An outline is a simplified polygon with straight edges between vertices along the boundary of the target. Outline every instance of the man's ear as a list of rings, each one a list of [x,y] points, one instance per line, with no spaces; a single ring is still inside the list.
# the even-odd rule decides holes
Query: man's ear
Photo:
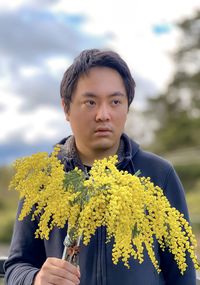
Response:
[[[66,120],[69,121],[69,114],[68,116],[69,112],[70,111],[68,111],[65,103],[63,97],[61,101],[63,109],[65,114]]]

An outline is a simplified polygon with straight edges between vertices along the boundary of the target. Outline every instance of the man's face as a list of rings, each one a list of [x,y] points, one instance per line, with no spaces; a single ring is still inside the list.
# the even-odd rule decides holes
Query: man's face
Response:
[[[72,97],[72,101],[70,105],[70,108],[66,115],[67,119],[70,123],[75,139],[77,148],[81,157],[84,156],[94,156],[94,159],[102,158],[106,156],[115,154],[119,145],[120,137],[123,131],[128,109],[128,103],[126,91],[123,81],[119,73],[113,69],[105,67],[95,67],[90,69],[89,73],[80,77],[76,88]]]

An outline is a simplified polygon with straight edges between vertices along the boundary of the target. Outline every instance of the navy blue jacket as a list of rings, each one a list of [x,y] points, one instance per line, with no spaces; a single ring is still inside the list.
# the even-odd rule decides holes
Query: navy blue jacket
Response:
[[[156,241],[154,249],[162,271],[158,274],[145,251],[144,263],[140,264],[134,259],[130,259],[130,269],[127,269],[120,261],[116,266],[112,262],[112,243],[105,243],[106,239],[106,228],[100,227],[92,238],[88,246],[81,245],[80,257],[81,285],[119,285],[123,284],[128,285],[195,285],[195,270],[189,257],[188,260],[188,268],[182,277],[172,255],[168,251],[162,252]],[[38,221],[32,221],[28,215],[21,223],[16,219],[11,245],[9,258],[5,264],[6,276],[5,275],[6,284],[11,285],[30,285],[35,275],[41,267],[47,257],[56,257],[61,258],[63,250],[63,243],[67,230],[67,226],[63,229],[53,229],[48,240],[35,239],[34,236]],[[188,213],[183,188],[179,179],[170,163],[163,159],[151,153],[141,150],[138,145],[123,134],[121,140],[123,143],[123,155],[119,157],[120,161],[117,168],[121,170],[126,170],[133,174],[139,169],[143,176],[151,177],[152,181],[163,189],[172,206],[176,207],[188,220]],[[64,138],[61,143],[65,152],[61,151],[60,158],[64,163],[66,172],[72,169],[81,162],[76,159],[75,151],[70,149],[72,148]],[[21,203],[20,201],[17,217],[21,209]]]

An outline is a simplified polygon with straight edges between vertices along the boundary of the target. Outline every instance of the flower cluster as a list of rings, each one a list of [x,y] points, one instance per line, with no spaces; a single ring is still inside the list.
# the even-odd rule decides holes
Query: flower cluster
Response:
[[[21,221],[24,217],[32,212],[32,219],[39,215],[40,219],[36,233],[36,237],[44,238],[48,239],[49,233],[55,225],[62,229],[67,222],[73,232],[75,239],[78,235],[83,237],[83,243],[87,245],[98,227],[105,226],[107,231],[107,243],[113,238],[114,241],[112,253],[112,257],[115,264],[121,259],[127,267],[129,267],[128,260],[132,257],[142,263],[144,259],[144,249],[146,249],[153,264],[159,273],[160,269],[154,251],[154,243],[156,238],[162,250],[168,249],[173,255],[182,274],[187,268],[186,259],[186,254],[188,252],[196,268],[200,267],[195,253],[196,241],[192,231],[191,227],[182,214],[176,209],[170,206],[170,203],[164,195],[162,189],[152,183],[150,178],[140,177],[137,175],[132,175],[126,171],[119,171],[116,166],[117,162],[117,157],[115,156],[95,161],[89,173],[89,178],[80,170],[76,168],[68,173],[64,172],[62,163],[57,159],[58,147],[54,151],[49,157],[47,153],[38,153],[29,157],[18,160],[15,162],[16,173],[9,186],[20,192],[20,198],[24,199],[23,207],[19,218]]]

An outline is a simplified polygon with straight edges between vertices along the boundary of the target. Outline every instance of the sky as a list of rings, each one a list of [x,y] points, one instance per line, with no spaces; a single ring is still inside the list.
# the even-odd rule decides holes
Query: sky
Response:
[[[74,59],[85,48],[107,48],[115,50],[125,59],[129,66],[137,86],[134,107],[137,112],[143,109],[149,96],[154,96],[165,89],[173,74],[174,67],[171,55],[177,47],[180,40],[180,32],[174,23],[190,16],[200,7],[199,0],[183,0],[165,1],[153,0],[149,1],[143,0],[137,1],[133,0],[115,1],[104,0],[100,1],[94,0],[31,0],[0,0],[0,165],[8,165],[19,157],[32,154],[38,151],[51,151],[54,144],[71,133],[70,125],[66,122],[61,106],[59,91],[59,86],[64,72]],[[139,126],[141,120],[136,120]]]

